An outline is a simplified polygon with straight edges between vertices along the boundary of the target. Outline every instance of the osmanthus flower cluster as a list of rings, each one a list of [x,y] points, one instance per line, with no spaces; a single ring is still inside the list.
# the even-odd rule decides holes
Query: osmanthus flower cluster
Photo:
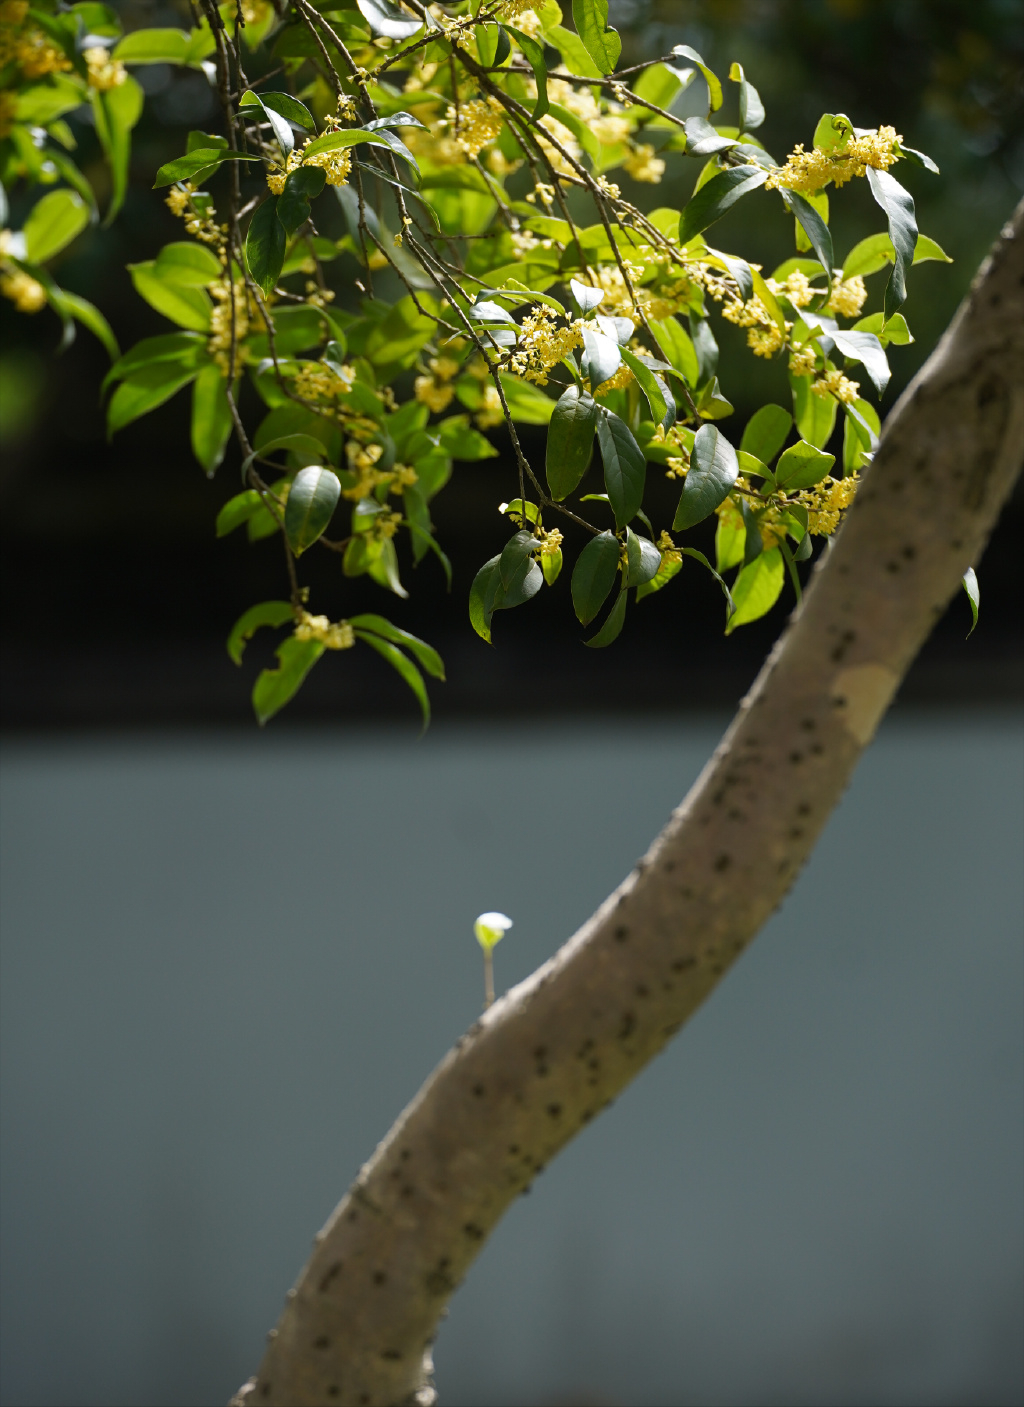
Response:
[[[696,51],[682,44],[659,60],[618,72],[620,38],[607,22],[607,0],[572,0],[570,16],[553,0],[461,0],[457,4],[356,0],[334,7],[298,0],[280,13],[265,0],[200,0],[193,29],[143,28],[126,35],[104,5],[2,2],[4,75],[2,171],[5,186],[55,185],[0,242],[0,290],[27,313],[47,303],[113,342],[98,312],[60,290],[42,265],[84,229],[95,203],[70,158],[74,135],[62,117],[88,97],[114,168],[114,209],[123,197],[128,135],[143,102],[130,68],[155,62],[203,68],[220,97],[219,131],[190,133],[186,151],[159,169],[155,181],[184,234],[130,270],[137,292],[174,327],[117,357],[107,379],[109,428],[114,432],[190,386],[192,449],[212,475],[234,439],[243,482],[219,512],[216,532],[283,541],[287,592],[244,613],[227,642],[236,662],[256,628],[286,628],[275,668],[261,671],[252,698],[261,722],[284,706],[322,655],[366,644],[393,666],[429,713],[423,672],[444,678],[436,651],[379,614],[343,616],[312,603],[300,577],[307,550],[334,553],[339,599],[347,579],[363,575],[402,598],[409,569],[430,556],[451,577],[430,513],[456,462],[495,457],[494,429],[512,449],[507,545],[479,569],[468,596],[472,627],[490,641],[494,612],[519,606],[568,575],[572,608],[599,648],[622,631],[628,605],[669,585],[689,557],[717,577],[726,598],[728,632],[767,613],[789,582],[799,598],[801,564],[838,525],[876,442],[880,420],[864,389],[882,394],[889,379],[886,346],[911,340],[902,311],[911,264],[946,255],[916,229],[913,199],[891,172],[899,162],[935,169],[891,128],[856,129],[844,115],[824,115],[810,143],[778,163],[757,138],[764,106],[737,63],[724,86]],[[781,402],[762,405],[738,436],[729,432],[729,384],[744,367],[720,367],[715,328],[720,317],[745,330],[748,353],[775,364]],[[742,199],[756,218],[792,221],[797,253],[770,272],[711,243],[714,224]],[[866,180],[886,226],[837,259],[829,227],[828,188]],[[651,188],[690,163],[696,182],[682,209],[651,202]],[[518,431],[547,426],[544,464],[530,462]],[[709,98],[703,115],[678,117],[673,110],[694,82]],[[889,269],[880,308],[865,313],[870,276]],[[715,561],[698,548],[714,523]],[[827,450],[842,416],[842,457]]]

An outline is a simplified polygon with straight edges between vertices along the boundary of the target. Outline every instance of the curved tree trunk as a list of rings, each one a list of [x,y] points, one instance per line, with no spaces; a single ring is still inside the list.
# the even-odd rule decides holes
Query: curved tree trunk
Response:
[[[1019,472],[1024,442],[1024,204],[1004,231],[938,348],[888,417],[876,457],[834,546],[817,565],[811,587],[705,770],[648,853],[597,912],[557,955],[490,1009],[455,1046],[392,1128],[324,1228],[271,1337],[259,1372],[234,1399],[235,1404],[429,1404],[432,1400],[430,1348],[442,1310],[506,1207],[565,1143],[633,1079],[707,996],[784,897],[809,853],[914,657],[986,541]]]

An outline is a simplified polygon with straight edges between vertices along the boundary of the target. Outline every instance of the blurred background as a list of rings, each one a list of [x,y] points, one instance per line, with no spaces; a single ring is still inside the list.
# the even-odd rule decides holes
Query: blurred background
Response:
[[[563,591],[498,619],[493,650],[470,633],[464,604],[473,572],[506,535],[495,505],[513,492],[508,458],[461,466],[433,512],[456,573],[451,596],[428,561],[387,613],[441,648],[450,682],[434,689],[435,727],[418,743],[414,706],[383,662],[359,650],[323,663],[285,715],[257,733],[248,691],[270,648],[234,668],[222,642],[241,609],[282,592],[279,550],[213,535],[214,515],[238,484],[232,457],[209,483],[191,458],[184,395],[106,443],[98,394],[106,357],[86,332],[58,359],[53,316],[26,317],[0,305],[0,568],[2,572],[3,1318],[2,1399],[10,1407],[221,1403],[249,1373],[314,1232],[395,1114],[478,1009],[480,976],[470,925],[479,910],[503,907],[517,922],[496,956],[502,986],[522,978],[566,939],[644,849],[704,762],[783,622],[782,609],[724,641],[718,588],[694,573],[643,604],[611,651],[583,650]],[[723,986],[650,1071],[517,1202],[454,1302],[436,1353],[442,1401],[453,1404],[1019,1403],[1024,1395],[1022,965],[1021,488],[980,564],[982,620],[969,642],[966,600],[952,602],[792,897]],[[780,160],[828,109],[865,127],[888,121],[943,172],[906,171],[921,225],[956,261],[915,269],[906,312],[917,343],[893,350],[889,407],[945,328],[986,249],[1024,190],[1024,36],[1019,3],[846,0],[611,0],[627,64],[689,42],[722,74],[739,59],[768,107],[762,140]],[[58,281],[104,308],[123,346],[167,327],[133,292],[124,264],[149,257],[180,228],[148,188],[156,166],[182,150],[184,131],[216,121],[206,80],[157,68],[140,71],[152,97],[136,135],[132,193],[111,232],[83,235],[59,265]],[[777,369],[730,351],[733,328],[717,323],[737,427],[764,397],[787,401]],[[721,244],[772,266],[792,253],[791,221],[749,229],[741,209],[722,222]],[[307,558],[326,610],[382,609],[381,593]],[[858,182],[832,206],[840,255],[881,222]],[[544,792],[509,824],[501,795],[525,764]],[[660,205],[684,200],[697,167],[629,194]],[[170,5],[121,5],[128,23],[180,24]],[[101,193],[105,177],[89,127],[76,123],[85,168]]]

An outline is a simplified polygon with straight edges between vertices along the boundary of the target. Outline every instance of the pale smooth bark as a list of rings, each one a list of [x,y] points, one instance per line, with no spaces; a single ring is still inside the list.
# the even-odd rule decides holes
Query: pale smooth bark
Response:
[[[327,1223],[270,1339],[260,1370],[233,1401],[251,1407],[344,1403],[364,1407],[432,1402],[430,1347],[443,1309],[503,1211],[569,1139],[603,1109],[681,1027],[756,934],[792,885],[915,655],[986,541],[1018,474],[1024,449],[1024,274],[1021,206],[1008,224],[941,344],[888,417],[873,464],[835,542],[819,563],[804,599],[706,769],[645,857],[581,930],[545,965],[492,1006],[451,1051],[397,1121]]]

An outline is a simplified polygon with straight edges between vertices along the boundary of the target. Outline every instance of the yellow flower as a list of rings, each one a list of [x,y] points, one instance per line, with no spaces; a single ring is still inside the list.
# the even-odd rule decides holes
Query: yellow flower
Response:
[[[175,216],[182,216],[188,210],[192,188],[187,182],[183,187],[173,187],[166,198],[165,203]]]
[[[840,275],[835,275],[828,309],[838,315],[851,318],[859,315],[867,296],[867,291],[862,277],[858,275],[844,281]]]
[[[208,287],[213,300],[207,349],[226,377],[234,377],[247,359],[248,349],[240,345],[250,328],[250,311],[249,296],[244,279],[235,279],[230,287],[226,277]],[[232,306],[234,310],[235,364],[230,366],[230,356],[232,337]]]
[[[89,85],[98,92],[106,92],[123,83],[128,75],[123,64],[110,58],[108,50],[102,46],[94,46],[83,51],[83,57],[87,63]]]
[[[547,372],[561,361],[577,346],[582,344],[583,323],[579,320],[571,321],[565,326],[557,326],[557,314],[548,306],[543,304],[524,318],[517,350],[510,360],[511,369],[525,379],[538,385],[547,385]]]
[[[492,384],[483,388],[481,407],[474,417],[476,425],[482,430],[490,429],[502,422],[504,417],[500,397],[496,388]]]
[[[832,395],[842,402],[852,404],[857,400],[859,391],[859,383],[849,379],[840,371],[836,369],[823,371],[810,386],[813,393],[823,397]]]
[[[655,184],[660,182],[665,170],[665,161],[654,156],[654,147],[647,144],[638,144],[624,161],[622,166],[635,181]]]
[[[799,270],[795,270],[781,283],[773,279],[768,279],[767,283],[770,290],[777,295],[781,294],[787,297],[793,307],[799,309],[809,304],[819,291],[814,289],[806,275]]]
[[[319,167],[325,171],[326,185],[339,187],[346,184],[351,170],[351,151],[347,149],[333,151],[321,152],[308,157],[303,157],[301,161],[302,165]]]
[[[333,400],[349,391],[355,380],[355,371],[347,366],[341,368],[340,373],[322,363],[305,363],[295,378],[294,384],[296,393],[305,400]]]
[[[18,310],[25,313],[35,313],[45,306],[47,300],[45,288],[37,281],[21,270],[0,275],[0,294],[12,301]]]
[[[455,140],[468,156],[476,157],[480,151],[500,134],[504,120],[504,111],[499,100],[493,97],[464,103],[459,110],[449,106],[446,116],[446,124],[453,130]]]
[[[414,395],[416,400],[427,405],[432,412],[438,413],[447,408],[454,396],[454,391],[450,384],[439,383],[431,376],[422,375],[415,378],[414,385]]]
[[[332,624],[326,615],[312,615],[303,610],[300,614],[294,630],[295,638],[303,641],[312,640],[323,644],[327,649],[340,650],[351,648],[355,643],[354,629],[346,619]]]
[[[817,356],[817,349],[812,342],[792,350],[787,369],[795,376],[810,376],[814,374]]]
[[[785,188],[798,191],[815,192],[832,181],[838,188],[855,176],[864,176],[868,167],[884,171],[900,159],[900,154],[893,148],[903,140],[890,125],[851,139],[846,146],[826,152],[820,147],[806,153],[802,144],[796,146],[784,166],[770,175],[766,183],[766,189]]]

